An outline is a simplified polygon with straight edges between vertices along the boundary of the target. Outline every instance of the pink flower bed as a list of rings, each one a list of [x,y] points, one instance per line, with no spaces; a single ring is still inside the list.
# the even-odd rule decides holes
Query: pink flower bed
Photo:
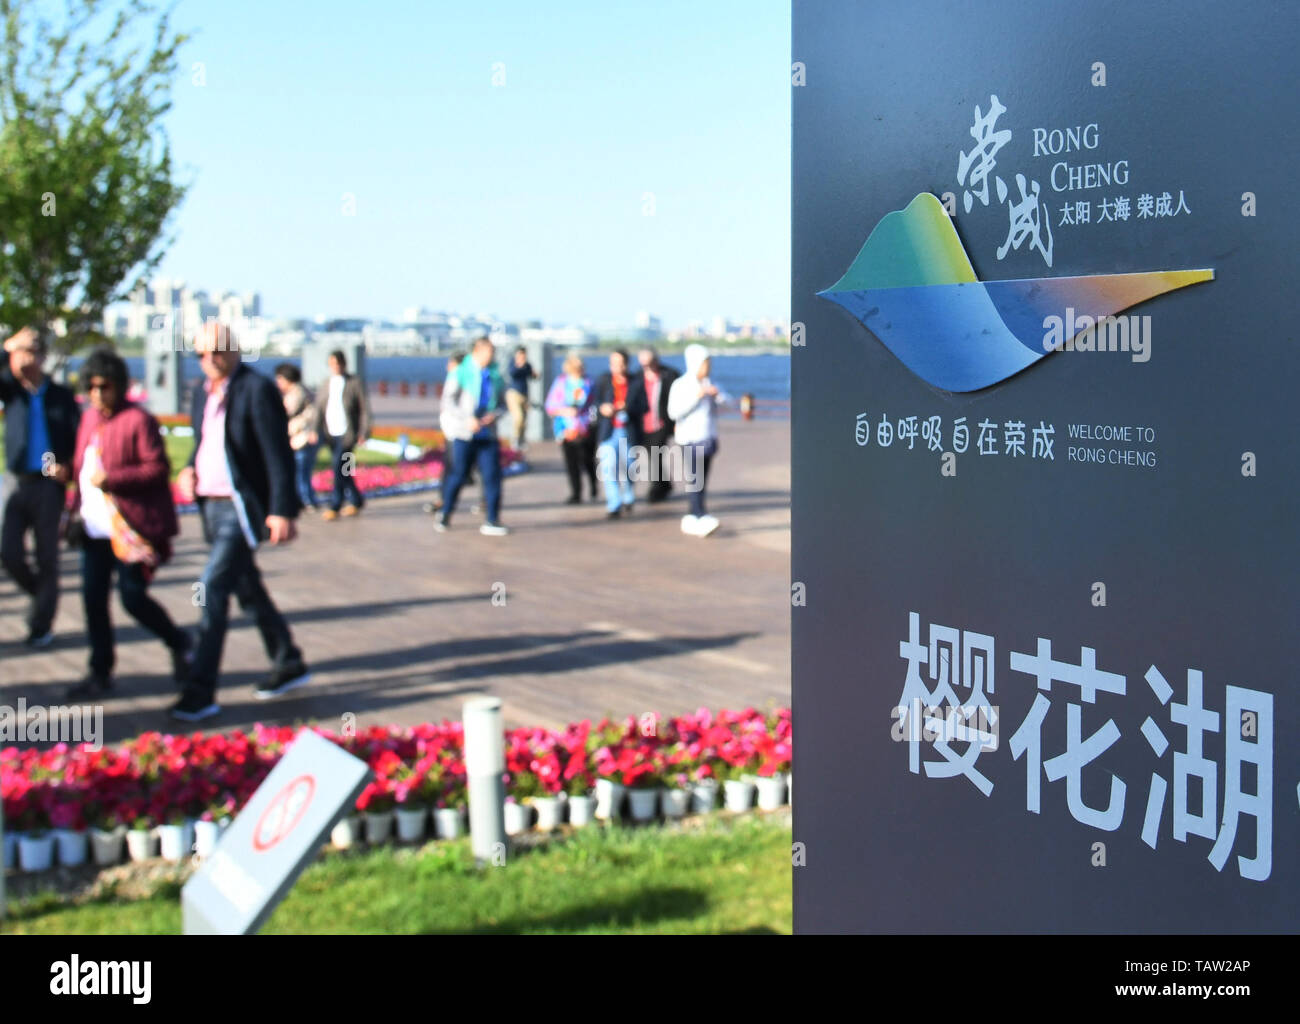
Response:
[[[369,497],[423,488],[441,480],[444,469],[443,450],[427,450],[418,459],[383,465],[355,466],[354,477],[360,490]],[[312,475],[312,488],[319,494],[329,494],[333,488],[333,469],[321,469]],[[520,453],[503,443],[501,450],[501,464],[506,471],[521,460]],[[182,498],[175,482],[172,483],[173,499],[179,509],[192,509]]]
[[[178,735],[146,733],[125,744],[97,751],[61,744],[42,751],[10,747],[0,750],[0,785],[6,828],[18,831],[146,826],[196,819],[217,820],[237,814],[271,770],[299,729],[258,725],[243,733]],[[636,788],[681,787],[698,780],[774,775],[789,770],[791,762],[791,716],[787,708],[765,715],[758,711],[700,711],[673,719],[649,715],[617,722],[584,720],[560,730],[518,729],[506,732],[508,794],[517,800],[566,792],[574,796],[588,792],[598,777]],[[357,799],[357,811],[382,811],[402,806],[460,807],[466,802],[462,725],[445,721],[408,728],[376,726],[345,737],[315,726],[315,731],[366,762],[376,774]]]

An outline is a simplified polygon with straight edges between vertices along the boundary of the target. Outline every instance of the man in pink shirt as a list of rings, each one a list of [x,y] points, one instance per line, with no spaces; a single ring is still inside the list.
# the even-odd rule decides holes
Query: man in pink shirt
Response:
[[[204,387],[196,392],[191,418],[196,427],[196,448],[189,464],[176,480],[184,498],[199,502],[205,537],[213,547],[201,580],[203,604],[191,676],[171,715],[181,721],[198,722],[220,712],[215,695],[231,596],[254,616],[273,671],[254,691],[259,700],[278,696],[310,681],[310,673],[285,621],[266,590],[253,555],[263,541],[276,545],[296,537],[295,519],[300,510],[284,405],[275,383],[244,365],[230,329],[211,322],[200,332],[195,345],[205,377]]]

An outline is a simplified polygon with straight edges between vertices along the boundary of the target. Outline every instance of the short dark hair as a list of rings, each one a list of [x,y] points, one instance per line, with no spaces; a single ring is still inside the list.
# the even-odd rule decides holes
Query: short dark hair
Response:
[[[298,368],[291,363],[287,362],[282,362],[275,367],[275,376],[280,377],[292,384],[300,383],[301,379],[301,374]]]
[[[345,370],[347,369],[347,359],[345,354],[341,349],[336,349],[329,354],[329,359],[336,359],[339,363],[340,367]]]
[[[612,349],[611,355],[618,355],[622,357],[625,363],[630,363],[628,352],[623,347]]]
[[[80,369],[81,386],[88,389],[90,381],[94,378],[107,378],[113,385],[119,396],[124,400],[129,384],[129,373],[125,361],[110,348],[99,348],[92,352],[85,360]]]
[[[514,353],[515,355],[522,353],[526,355],[527,354],[527,350],[525,346],[521,344],[515,347]]]

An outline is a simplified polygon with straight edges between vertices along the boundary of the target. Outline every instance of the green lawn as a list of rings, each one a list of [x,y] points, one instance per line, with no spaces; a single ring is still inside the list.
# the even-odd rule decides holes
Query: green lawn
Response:
[[[788,817],[769,818],[753,814],[735,818],[719,816],[700,828],[587,828],[537,849],[519,852],[506,866],[475,868],[466,841],[431,843],[414,850],[381,850],[323,856],[307,870],[263,930],[268,933],[764,933],[792,932],[791,832]],[[12,908],[2,931],[15,934],[176,933],[180,928],[179,890],[175,887],[137,903],[101,902],[69,907],[53,897],[36,897]]]
[[[193,447],[193,438],[166,435],[164,441],[171,466],[171,473],[173,480],[187,462]],[[356,465],[360,466],[393,464],[397,461],[394,457],[381,453],[362,449],[356,452]],[[329,450],[323,446],[317,456],[317,469],[330,468],[332,463]],[[0,451],[3,451],[4,423],[0,418]]]

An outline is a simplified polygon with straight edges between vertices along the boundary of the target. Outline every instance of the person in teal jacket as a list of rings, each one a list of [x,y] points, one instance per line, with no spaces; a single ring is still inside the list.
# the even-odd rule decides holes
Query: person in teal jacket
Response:
[[[470,465],[477,462],[482,482],[487,519],[480,528],[481,533],[491,536],[503,536],[509,532],[500,522],[501,482],[500,447],[497,422],[506,405],[504,380],[495,363],[493,343],[485,336],[476,340],[469,358],[462,360],[454,378],[444,390],[442,422],[448,445],[452,447],[453,465],[446,487],[442,512],[434,527],[439,533],[447,530]]]

